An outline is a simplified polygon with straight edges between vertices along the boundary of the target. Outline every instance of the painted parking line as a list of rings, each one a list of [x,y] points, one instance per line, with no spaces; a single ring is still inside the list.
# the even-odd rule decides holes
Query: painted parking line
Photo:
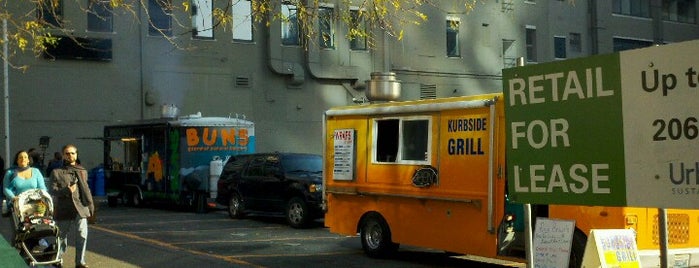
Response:
[[[183,248],[170,243],[166,243],[158,240],[144,238],[133,234],[118,231],[98,226],[93,225],[91,228],[117,235],[140,241],[149,243],[170,249],[182,251],[197,255],[214,258],[226,261],[235,264],[261,268],[265,266],[258,265],[254,264],[238,259],[234,257],[215,254]]]

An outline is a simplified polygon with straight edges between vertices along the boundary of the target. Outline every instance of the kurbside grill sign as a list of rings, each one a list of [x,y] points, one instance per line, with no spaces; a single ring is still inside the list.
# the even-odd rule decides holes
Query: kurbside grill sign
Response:
[[[585,58],[507,69],[503,71],[503,78],[507,132],[507,167],[508,189],[514,201],[537,204],[563,204],[681,208],[699,208],[699,40]]]

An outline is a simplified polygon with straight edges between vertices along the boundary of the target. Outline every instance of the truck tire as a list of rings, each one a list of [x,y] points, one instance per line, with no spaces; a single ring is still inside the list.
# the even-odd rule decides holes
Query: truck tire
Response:
[[[302,198],[298,197],[293,197],[287,202],[286,217],[287,223],[294,228],[305,228],[309,225],[310,219],[310,215],[307,204]]]
[[[387,223],[383,217],[376,213],[365,216],[360,225],[360,236],[363,249],[366,255],[372,258],[383,258],[388,257],[396,252],[399,246],[399,244],[392,242],[390,229]]]
[[[228,213],[230,218],[235,219],[240,219],[244,217],[243,208],[244,210],[244,205],[242,200],[240,197],[237,193],[232,193],[228,204]]]

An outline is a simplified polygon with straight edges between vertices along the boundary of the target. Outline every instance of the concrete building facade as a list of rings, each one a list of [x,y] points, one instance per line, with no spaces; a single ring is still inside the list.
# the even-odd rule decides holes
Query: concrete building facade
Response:
[[[405,34],[400,40],[377,30],[374,38],[347,40],[347,28],[339,20],[340,14],[356,12],[361,6],[346,6],[344,0],[324,0],[318,9],[325,19],[316,24],[321,35],[305,43],[294,24],[295,6],[283,1],[278,8],[290,20],[274,20],[268,25],[250,20],[251,1],[242,0],[221,1],[191,0],[195,13],[178,10],[164,13],[159,0],[142,0],[143,5],[131,13],[121,9],[111,10],[107,1],[83,0],[78,1],[62,0],[59,17],[43,15],[47,21],[58,20],[73,28],[72,35],[98,49],[86,49],[70,43],[68,38],[44,55],[37,57],[29,53],[15,55],[12,60],[15,65],[28,64],[29,70],[10,69],[7,78],[9,86],[9,135],[6,144],[0,144],[8,152],[37,147],[41,136],[51,137],[46,155],[50,156],[65,143],[76,143],[80,149],[83,164],[90,169],[102,162],[102,133],[104,125],[117,122],[161,117],[162,105],[175,104],[183,115],[200,113],[204,116],[244,117],[256,122],[257,151],[322,152],[322,114],[330,107],[363,102],[366,82],[374,72],[393,72],[402,85],[401,99],[439,98],[501,91],[502,69],[514,66],[516,59],[523,56],[529,64],[580,57],[657,44],[679,42],[699,38],[695,0],[579,0],[573,1],[545,0],[501,0],[477,1],[473,10],[467,10],[462,1],[442,0],[435,6],[426,5],[419,8],[429,19],[419,25],[402,24]],[[213,9],[229,6],[234,19],[228,25],[211,29]],[[28,1],[12,1],[11,11],[25,12],[34,8]],[[166,1],[180,7],[181,0]]]

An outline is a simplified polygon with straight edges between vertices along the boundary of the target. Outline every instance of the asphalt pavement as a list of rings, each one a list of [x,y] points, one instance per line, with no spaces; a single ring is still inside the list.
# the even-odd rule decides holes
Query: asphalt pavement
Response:
[[[127,268],[138,267],[205,267],[209,268],[226,267],[254,267],[254,265],[237,265],[221,258],[212,258],[203,253],[196,254],[186,253],[179,249],[155,240],[146,239],[136,236],[118,232],[100,226],[100,210],[108,208],[105,200],[97,198],[96,220],[89,224],[88,242],[86,256],[87,264],[92,268],[109,267]],[[0,227],[4,241],[0,241],[0,259],[1,267],[13,268],[18,267],[29,267],[19,255],[18,251],[10,245],[12,233],[5,221],[12,220],[8,217],[3,217],[0,221],[4,223]],[[63,257],[63,267],[75,267],[75,248],[69,235],[68,248]]]
[[[208,268],[253,267],[285,268],[294,267],[367,267],[402,268],[449,267],[516,267],[509,265],[487,265],[479,261],[469,261],[449,256],[440,251],[402,247],[395,258],[385,259],[373,259],[364,255],[358,237],[348,237],[330,233],[319,220],[314,227],[307,229],[295,229],[288,226],[282,218],[251,217],[241,220],[231,220],[224,210],[201,214],[171,209],[119,207],[108,207],[104,200],[97,199],[98,203],[95,222],[89,225],[88,247],[86,258],[89,266],[94,268],[105,267],[129,268],[134,267],[160,267],[175,268],[204,267]],[[3,216],[0,220],[0,231],[6,240],[0,242],[0,267],[26,267],[17,254],[17,250],[9,246],[10,226],[2,223],[11,219]],[[75,248],[69,238],[69,246],[63,258],[63,267],[75,267]]]

